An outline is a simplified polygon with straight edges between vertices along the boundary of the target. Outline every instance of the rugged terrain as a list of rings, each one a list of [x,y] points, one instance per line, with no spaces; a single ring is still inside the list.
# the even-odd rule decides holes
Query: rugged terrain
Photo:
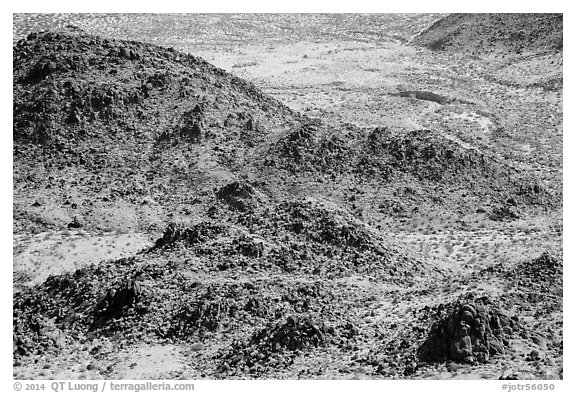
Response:
[[[503,16],[451,16],[415,15],[379,16],[253,16],[252,30],[246,30],[240,18],[197,15],[193,29],[181,22],[190,16],[137,15],[125,20],[118,16],[56,15],[48,17],[50,32],[33,32],[15,42],[13,54],[14,121],[14,376],[18,378],[500,378],[560,378],[562,366],[562,16],[509,15],[528,30],[520,39],[488,26],[519,27],[502,21]],[[212,33],[213,47],[184,29],[238,32],[236,42]],[[38,16],[15,15],[15,37],[22,33]],[[257,30],[271,31],[271,25],[279,28],[255,44]],[[308,26],[283,32],[287,20]],[[227,70],[213,65],[194,54],[194,48]],[[229,46],[244,49],[233,60]],[[151,25],[164,27],[156,32],[138,30]],[[157,23],[130,24],[145,17]]]

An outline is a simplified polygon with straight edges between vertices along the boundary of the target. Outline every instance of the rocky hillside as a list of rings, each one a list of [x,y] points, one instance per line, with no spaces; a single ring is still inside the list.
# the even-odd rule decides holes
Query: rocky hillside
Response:
[[[416,191],[413,203],[433,206],[452,205],[455,188],[487,202],[487,209],[512,199],[516,205],[545,207],[558,204],[558,198],[548,193],[536,178],[530,178],[487,155],[454,143],[430,130],[407,135],[383,128],[364,130],[352,125],[329,126],[294,112],[248,83],[191,55],[148,44],[105,39],[73,31],[69,32],[32,34],[14,46],[14,151],[15,231],[32,231],[69,226],[73,228],[160,230],[173,218],[189,216],[201,212],[201,205],[215,198],[213,188],[240,179],[258,179],[260,191],[276,200],[286,199],[295,185],[302,182],[317,195],[324,193],[327,180],[335,185],[337,197],[346,200],[350,184],[364,184],[365,191],[378,187],[385,189],[376,194],[396,204],[406,204],[406,199],[398,195],[391,197],[399,185],[409,185]],[[460,206],[477,205],[476,201],[458,198]]]
[[[155,223],[155,211],[174,204],[187,194],[186,201],[195,200],[197,191],[221,177],[228,177],[227,168],[241,164],[244,152],[270,135],[292,127],[299,121],[299,116],[277,101],[263,94],[252,85],[192,56],[169,49],[140,43],[115,41],[73,32],[32,34],[14,46],[14,167],[16,230],[28,228],[35,223],[42,227],[63,227],[75,217],[102,229],[112,226],[110,222],[100,222],[90,214],[114,216],[121,205],[131,226],[142,228]],[[31,204],[36,204],[37,210],[28,211]]]
[[[42,285],[22,291],[15,298],[16,355],[43,354],[47,347],[39,344],[46,338],[38,326],[51,320],[60,333],[77,338],[89,333],[106,337],[115,332],[135,342],[150,336],[161,339],[194,340],[200,335],[234,327],[241,323],[253,327],[263,322],[278,321],[291,314],[305,315],[312,314],[317,318],[327,318],[318,312],[338,308],[329,302],[338,295],[324,286],[323,282],[359,275],[394,284],[413,285],[425,278],[446,276],[445,270],[421,260],[417,255],[396,246],[377,232],[329,203],[308,199],[265,206],[248,206],[253,200],[251,193],[227,192],[221,203],[211,207],[211,217],[192,225],[169,225],[153,247],[134,257],[100,264],[69,274],[52,276]],[[310,301],[296,295],[281,277],[294,281],[308,276],[313,282],[302,284],[302,292]],[[230,286],[234,276],[240,281]],[[244,203],[242,208],[231,200]],[[49,348],[55,343],[49,340]]]
[[[508,54],[533,53],[552,53],[562,51],[563,45],[563,14],[502,14],[452,14],[439,20],[412,40],[413,44],[426,47],[437,51],[464,52],[477,55],[489,53]]]
[[[374,377],[404,378],[448,371],[456,364],[499,368],[494,359],[516,362],[519,369],[540,359],[522,357],[526,349],[546,348],[551,369],[562,355],[561,302],[562,261],[548,254],[469,274],[459,265],[427,257],[390,236],[407,216],[426,220],[452,213],[459,223],[471,217],[503,229],[507,222],[556,211],[562,200],[537,179],[510,164],[432,129],[406,132],[382,127],[364,129],[351,124],[335,124],[298,114],[245,81],[191,55],[155,45],[102,38],[71,29],[61,32],[34,33],[16,43],[13,53],[14,120],[14,232],[18,234],[69,229],[95,234],[105,230],[156,233],[155,244],[125,258],[114,258],[51,277],[37,285],[22,285],[13,296],[14,366],[20,369],[64,370],[81,365],[82,378],[123,378],[128,367],[118,354],[139,345],[181,348],[186,366],[179,374],[153,374],[158,378],[217,378],[240,377],[293,378],[352,377],[355,372]],[[540,379],[546,377],[541,365],[531,364]]]

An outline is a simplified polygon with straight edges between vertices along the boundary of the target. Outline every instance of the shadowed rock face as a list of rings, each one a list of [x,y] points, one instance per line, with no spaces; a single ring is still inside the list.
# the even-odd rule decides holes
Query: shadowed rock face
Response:
[[[94,312],[95,320],[91,329],[94,329],[104,324],[110,319],[120,317],[126,308],[130,307],[138,300],[141,295],[140,283],[133,281],[122,285],[118,288],[110,288],[102,300],[97,304]]]
[[[447,315],[432,326],[428,338],[419,349],[419,358],[424,361],[439,361],[450,360],[467,363],[486,362],[492,356],[503,354],[509,344],[509,340],[519,328],[517,321],[514,317],[510,317],[491,305],[488,299],[484,298],[467,303],[459,303],[448,306]]]

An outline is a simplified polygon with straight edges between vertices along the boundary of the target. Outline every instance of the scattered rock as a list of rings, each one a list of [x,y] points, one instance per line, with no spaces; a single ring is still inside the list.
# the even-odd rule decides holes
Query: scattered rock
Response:
[[[315,347],[328,345],[332,340],[327,328],[323,323],[315,322],[308,318],[301,318],[293,316],[289,316],[284,323],[270,324],[265,328],[256,332],[246,342],[237,342],[230,351],[222,356],[220,371],[235,374],[246,366],[252,374],[258,375],[265,369],[261,366],[267,365],[277,368],[282,368],[293,364],[294,358],[303,352]]]

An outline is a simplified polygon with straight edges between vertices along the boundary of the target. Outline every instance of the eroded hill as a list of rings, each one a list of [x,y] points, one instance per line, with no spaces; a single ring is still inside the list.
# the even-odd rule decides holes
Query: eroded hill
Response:
[[[442,18],[412,40],[413,44],[427,47],[433,50],[437,50],[478,54],[496,53],[502,55],[526,53],[556,53],[563,50],[563,14],[517,14],[509,13],[487,14],[452,14]]]

